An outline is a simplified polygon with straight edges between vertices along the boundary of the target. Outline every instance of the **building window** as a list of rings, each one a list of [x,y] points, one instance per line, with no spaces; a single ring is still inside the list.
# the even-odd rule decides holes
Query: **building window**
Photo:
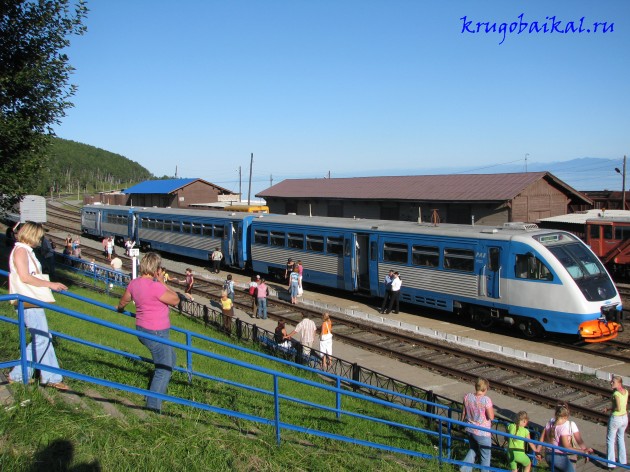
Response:
[[[400,220],[400,211],[398,206],[393,206],[380,206],[380,219],[385,220]]]
[[[339,203],[329,203],[328,205],[327,212],[327,216],[332,217],[343,217],[343,204]]]
[[[286,213],[289,214],[289,213],[293,213],[297,214],[298,207],[298,203],[297,200],[287,200],[285,204]]]

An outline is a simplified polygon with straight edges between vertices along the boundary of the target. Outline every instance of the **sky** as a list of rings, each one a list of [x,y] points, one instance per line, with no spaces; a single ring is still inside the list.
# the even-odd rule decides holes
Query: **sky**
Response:
[[[624,154],[630,154],[630,2],[623,0],[583,1],[507,0],[190,0],[179,2],[160,0],[88,0],[87,34],[73,38],[67,53],[75,71],[70,80],[79,87],[70,110],[55,131],[58,136],[113,151],[145,166],[152,174],[201,178],[238,192],[240,167],[243,193],[246,197],[250,157],[253,152],[253,194],[285,179],[428,173],[435,169],[484,173],[500,171],[502,164],[551,163],[585,157],[612,159],[620,166]],[[576,179],[587,187],[600,188],[592,172],[586,171]]]

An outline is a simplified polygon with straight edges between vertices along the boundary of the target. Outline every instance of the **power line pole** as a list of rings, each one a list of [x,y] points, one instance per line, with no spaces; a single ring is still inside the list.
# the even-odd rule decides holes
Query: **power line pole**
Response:
[[[240,165],[238,169],[239,177],[239,203],[241,203],[242,195],[242,169]]]
[[[273,186],[273,177],[270,173],[270,187]]]
[[[251,199],[251,188],[252,178],[253,158],[253,153],[251,153],[250,164],[249,182],[248,199],[248,205],[250,205]]]
[[[528,156],[531,154],[527,153],[525,155],[525,172],[526,174],[528,170],[527,169],[527,164]]]
[[[623,185],[622,192],[622,202],[621,209],[624,210],[626,209],[626,204],[625,206],[626,198],[626,191],[625,187],[626,175],[626,156],[624,155],[623,167],[622,182],[622,187]]]

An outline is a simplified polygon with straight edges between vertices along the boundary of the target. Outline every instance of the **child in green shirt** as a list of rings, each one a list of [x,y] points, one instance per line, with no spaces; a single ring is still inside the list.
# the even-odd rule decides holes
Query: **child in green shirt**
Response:
[[[512,438],[508,438],[508,458],[509,462],[508,467],[512,472],[518,472],[518,465],[522,465],[522,472],[530,472],[531,468],[531,459],[526,455],[525,441]],[[526,426],[529,420],[527,412],[521,410],[517,415],[515,423],[509,424],[507,430],[508,433],[515,436],[520,436],[527,439],[530,439],[530,433]],[[535,452],[537,452],[538,447],[531,443],[528,443],[530,448]]]

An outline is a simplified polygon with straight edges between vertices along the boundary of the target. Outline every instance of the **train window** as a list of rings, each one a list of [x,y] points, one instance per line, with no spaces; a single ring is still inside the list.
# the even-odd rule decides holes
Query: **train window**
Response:
[[[254,232],[254,242],[258,244],[262,244],[267,245],[268,243],[268,231],[256,230]]]
[[[470,272],[474,272],[474,251],[472,250],[455,248],[444,249],[444,267],[448,269]]]
[[[613,227],[611,226],[603,226],[603,238],[606,239],[613,239]]]
[[[155,229],[162,231],[164,228],[164,221],[162,220],[156,220],[155,223]]]
[[[393,262],[408,263],[408,245],[400,243],[384,243],[383,248],[383,262]]]
[[[370,244],[370,260],[373,261],[377,261],[378,253],[378,247],[376,242],[374,241],[373,240]]]
[[[224,236],[224,230],[223,226],[219,225],[214,225],[214,237],[222,239]]]
[[[304,238],[303,234],[293,233],[288,233],[288,246],[289,248],[300,249],[304,249]]]
[[[284,233],[276,232],[271,232],[270,238],[272,247],[273,246],[284,247],[285,243],[285,235]]]
[[[623,240],[630,239],[630,227],[622,227],[619,226],[615,227],[615,239],[619,240]]]
[[[307,250],[319,252],[323,252],[324,248],[324,240],[323,236],[315,235],[310,235],[306,234],[306,246]]]
[[[164,231],[166,231],[171,232],[173,229],[173,222],[170,220],[165,220],[164,223],[163,227]]]
[[[332,254],[343,255],[343,237],[336,237],[328,236],[326,239],[326,251],[328,254]]]
[[[192,234],[197,235],[201,235],[201,229],[202,231],[201,225],[197,224],[192,224]]]
[[[414,245],[412,248],[412,264],[420,266],[437,267],[439,264],[439,248],[430,246],[418,246]]]
[[[201,230],[203,236],[208,237],[212,237],[213,232],[212,231],[212,225],[202,225]]]
[[[142,228],[144,229],[148,229],[149,223],[149,219],[147,218],[142,218],[141,220]]]
[[[600,239],[600,225],[595,225],[595,224],[590,226],[590,237],[593,239]]]
[[[516,254],[515,273],[516,278],[535,280],[545,280],[549,281],[553,280],[553,275],[542,261],[533,255],[531,254]]]
[[[488,265],[489,270],[497,272],[500,268],[500,248],[496,247],[490,247],[488,257],[489,264]]]
[[[192,224],[191,222],[182,222],[182,232],[188,234],[192,233],[191,232],[191,228]]]

